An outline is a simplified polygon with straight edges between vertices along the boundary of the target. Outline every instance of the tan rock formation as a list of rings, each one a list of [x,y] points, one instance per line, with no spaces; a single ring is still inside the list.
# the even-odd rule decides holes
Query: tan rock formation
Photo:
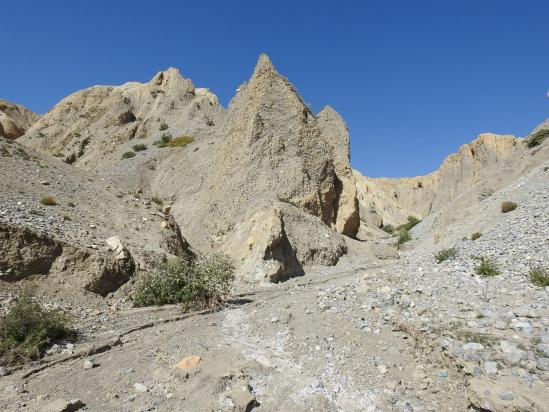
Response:
[[[409,215],[422,218],[432,212],[441,208],[473,186],[477,186],[487,194],[493,192],[495,183],[490,177],[495,171],[505,167],[506,161],[521,151],[526,150],[518,138],[508,135],[498,135],[486,133],[481,135],[471,143],[461,146],[458,152],[447,157],[438,170],[428,175],[409,178],[370,178],[362,176],[358,171],[354,171],[361,208],[361,220],[371,227],[375,221],[368,213],[378,215],[384,225],[390,224],[394,226],[404,223]]]
[[[4,137],[10,139],[16,139],[24,134],[29,127],[38,120],[39,116],[31,111],[19,105],[0,99],[0,137]]]

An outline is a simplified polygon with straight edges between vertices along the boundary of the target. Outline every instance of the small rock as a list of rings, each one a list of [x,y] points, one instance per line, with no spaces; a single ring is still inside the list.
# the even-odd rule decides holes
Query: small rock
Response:
[[[549,371],[549,358],[539,358],[536,363],[537,370],[538,369],[542,371]]]
[[[279,319],[278,317],[275,317],[271,318],[270,322],[272,323],[276,323],[280,320]]]
[[[482,344],[475,342],[469,342],[471,343],[467,343],[462,346],[463,350],[468,351],[478,351],[484,349],[484,347]]]
[[[143,393],[147,392],[148,389],[147,388],[144,384],[140,383],[135,383],[133,386],[136,392]]]
[[[167,216],[170,215],[171,211],[171,206],[166,205],[165,207],[164,205],[162,212],[163,210],[163,214]]]
[[[382,364],[378,366],[379,373],[384,374],[386,374],[388,371],[386,366]]]
[[[500,394],[500,398],[501,400],[510,401],[514,399],[513,393],[511,392],[505,392]]]
[[[202,360],[203,359],[199,356],[193,355],[184,358],[174,366],[177,368],[182,369],[187,369],[194,366],[198,365]]]
[[[497,362],[485,362],[483,366],[484,371],[487,375],[492,376],[494,376],[498,374]]]
[[[95,359],[87,359],[84,361],[83,368],[83,369],[88,370],[93,368],[96,366],[97,366],[94,360]]]
[[[79,410],[86,405],[79,399],[75,399],[67,401],[62,399],[57,399],[46,406],[43,410],[46,412],[74,412]]]
[[[1,366],[0,367],[0,377],[6,376],[10,374],[10,373],[9,369],[5,368],[7,367]]]

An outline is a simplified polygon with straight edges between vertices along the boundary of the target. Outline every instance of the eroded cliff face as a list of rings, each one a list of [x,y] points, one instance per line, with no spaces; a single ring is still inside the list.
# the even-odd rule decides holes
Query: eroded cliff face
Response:
[[[171,133],[173,138],[179,135],[190,135],[197,139],[210,135],[223,114],[223,109],[219,104],[216,96],[206,89],[195,88],[191,80],[183,78],[177,69],[171,68],[156,74],[148,83],[130,82],[120,86],[95,86],[75,93],[67,97],[56,105],[28,130],[20,140],[24,144],[88,170],[113,169],[123,153],[129,148],[129,144],[145,143],[144,139],[151,137],[158,139],[163,132]]]
[[[509,135],[498,135],[486,133],[480,135],[471,143],[461,146],[457,153],[452,154],[446,158],[438,170],[428,175],[409,178],[370,178],[362,176],[358,171],[354,171],[361,210],[361,218],[367,226],[396,225],[404,223],[409,215],[421,218],[443,207],[475,186],[482,197],[483,190],[487,196],[496,189],[498,178],[494,179],[494,174],[507,174],[512,166],[508,164],[508,160],[523,153],[526,149],[519,138]]]
[[[170,153],[160,159],[155,172],[147,174],[145,180],[150,188],[160,188],[166,197],[174,198],[174,215],[179,219],[191,243],[200,249],[222,247],[245,267],[256,268],[263,264],[256,259],[252,264],[246,259],[261,256],[265,260],[279,262],[265,264],[263,274],[252,276],[277,280],[302,272],[299,266],[308,263],[335,264],[338,258],[346,249],[342,235],[355,236],[359,223],[355,184],[349,162],[349,140],[346,125],[334,109],[326,108],[317,117],[310,111],[292,85],[276,71],[267,56],[261,55],[250,81],[241,86],[229,106],[224,121],[215,138],[197,144],[192,152]],[[247,243],[245,254],[240,248],[222,246],[233,243],[235,238]],[[268,216],[269,225],[257,216]],[[294,264],[296,255],[300,265]]]
[[[39,116],[31,111],[22,106],[0,99],[0,137],[4,137],[10,139],[16,139],[23,135],[28,128],[38,120]]]

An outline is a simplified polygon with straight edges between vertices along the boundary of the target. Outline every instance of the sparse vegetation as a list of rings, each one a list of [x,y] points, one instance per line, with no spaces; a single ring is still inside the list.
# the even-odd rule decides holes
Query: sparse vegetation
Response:
[[[381,229],[390,234],[393,234],[394,230],[395,230],[393,226],[390,224],[386,225],[382,225]]]
[[[145,144],[137,144],[133,146],[133,150],[136,152],[138,152],[147,150],[147,145]]]
[[[168,143],[172,140],[172,137],[170,133],[168,132],[162,134],[160,140],[154,142],[153,144],[158,146],[158,147],[162,148],[166,147]]]
[[[517,208],[517,204],[514,202],[510,201],[506,201],[501,204],[501,211],[502,213],[506,213],[514,210]]]
[[[123,159],[127,159],[135,157],[135,152],[131,151],[130,151],[123,153],[123,154],[121,158]]]
[[[25,160],[30,160],[30,155],[21,147],[17,147],[14,153]]]
[[[397,228],[397,230],[401,230],[408,231],[410,230],[419,223],[420,223],[420,220],[413,216],[408,216],[407,221],[407,223],[400,225]]]
[[[193,137],[189,136],[181,136],[173,139],[167,143],[168,148],[169,147],[184,147],[191,143],[192,143],[196,140]]]
[[[476,240],[478,239],[483,235],[479,232],[475,232],[471,234],[471,240],[475,241]]]
[[[159,128],[160,131],[164,131],[168,129],[170,127],[164,122],[162,122]]]
[[[450,259],[454,259],[457,255],[457,249],[455,248],[448,248],[442,250],[435,254],[435,259],[437,260],[437,264],[442,262]]]
[[[75,338],[76,333],[70,326],[70,320],[65,314],[57,310],[46,310],[29,295],[23,295],[18,301],[0,321],[0,363],[11,365],[39,359],[49,344],[56,340]]]
[[[53,206],[57,205],[57,203],[56,199],[52,196],[46,195],[47,196],[43,196],[40,200],[40,203],[47,206]]]
[[[219,305],[225,296],[229,293],[234,276],[234,266],[231,260],[223,255],[214,254],[209,256],[204,255],[193,259],[178,259],[164,263],[155,271],[146,274],[137,281],[132,298],[134,306],[146,306],[182,303],[185,310],[200,309]]]
[[[541,267],[531,267],[529,272],[529,276],[530,280],[534,285],[542,287],[549,287],[549,269]]]
[[[541,129],[531,135],[526,139],[526,143],[528,148],[532,148],[537,146],[540,145],[547,136],[549,136],[549,129]]]
[[[402,230],[399,234],[397,242],[397,246],[398,244],[399,246],[411,240],[412,239],[410,233],[406,230]]]
[[[475,273],[482,277],[490,277],[495,276],[500,274],[499,268],[497,266],[495,262],[488,258],[480,257],[480,265],[475,268]]]
[[[63,218],[65,221],[70,221],[73,219],[69,216],[71,215],[65,214],[64,213]]]

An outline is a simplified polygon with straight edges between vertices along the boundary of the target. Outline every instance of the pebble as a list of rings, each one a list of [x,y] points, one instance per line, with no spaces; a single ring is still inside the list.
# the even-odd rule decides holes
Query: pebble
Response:
[[[97,365],[96,364],[94,360],[95,359],[87,359],[84,361],[83,368],[83,369],[88,370],[93,368]]]
[[[514,399],[513,393],[511,392],[505,392],[500,394],[500,398],[501,400],[510,401]]]
[[[469,342],[471,343],[467,343],[462,346],[463,350],[468,351],[477,351],[485,349],[483,348],[485,347],[481,344],[476,342]]]
[[[0,377],[6,376],[10,374],[10,373],[9,369],[5,368],[7,367],[1,366],[0,367]]]
[[[136,392],[143,393],[147,392],[148,389],[147,388],[144,384],[140,383],[135,383],[133,386]]]

